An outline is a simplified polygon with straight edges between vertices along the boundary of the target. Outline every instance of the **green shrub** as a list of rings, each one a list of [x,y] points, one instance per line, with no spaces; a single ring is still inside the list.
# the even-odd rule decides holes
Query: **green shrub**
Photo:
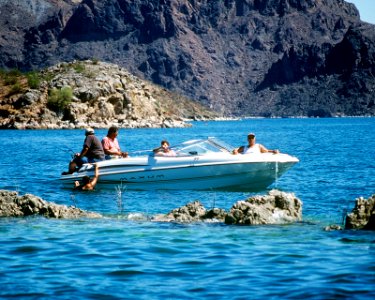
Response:
[[[37,89],[41,86],[40,85],[41,80],[39,74],[36,72],[31,72],[26,75],[28,82],[29,87],[33,89]]]
[[[73,95],[72,89],[69,87],[64,87],[60,90],[55,88],[51,90],[50,89],[47,105],[50,109],[58,113],[62,113],[66,110],[67,106],[71,103]]]
[[[18,79],[22,74],[19,70],[15,69],[11,69],[13,70],[8,70],[2,71],[2,76],[5,85],[15,85],[18,81]]]
[[[85,65],[79,62],[75,63],[73,65],[74,70],[78,73],[83,73],[85,70]]]
[[[17,69],[12,69],[8,71],[8,76],[14,77],[18,77],[22,75],[21,71]]]

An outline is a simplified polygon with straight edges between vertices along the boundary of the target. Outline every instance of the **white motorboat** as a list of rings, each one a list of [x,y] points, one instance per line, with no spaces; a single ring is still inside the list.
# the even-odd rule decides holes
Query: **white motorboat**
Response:
[[[299,161],[296,157],[281,153],[275,154],[270,153],[237,155],[231,153],[233,147],[215,138],[207,138],[209,139],[191,140],[171,148],[177,153],[174,157],[154,156],[152,152],[147,155],[107,160],[97,163],[99,168],[99,176],[98,185],[111,184],[126,186],[127,189],[149,190],[164,189],[183,189],[198,190],[221,189],[254,190],[262,190],[269,186],[290,168]],[[75,173],[61,176],[60,180],[65,185],[73,187],[74,181],[79,180],[84,176],[93,176],[94,168],[92,164],[85,164]]]

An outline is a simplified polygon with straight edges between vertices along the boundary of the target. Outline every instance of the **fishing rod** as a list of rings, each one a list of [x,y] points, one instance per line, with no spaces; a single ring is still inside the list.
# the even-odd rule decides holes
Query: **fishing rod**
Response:
[[[71,154],[72,158],[74,158],[74,157],[76,153],[76,152],[73,151],[70,147],[66,146],[62,146],[59,148],[63,151]]]

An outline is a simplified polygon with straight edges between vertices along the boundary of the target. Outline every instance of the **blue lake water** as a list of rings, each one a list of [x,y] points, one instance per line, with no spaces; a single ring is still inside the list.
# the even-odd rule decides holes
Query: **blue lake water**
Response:
[[[57,180],[62,170],[66,170],[70,155],[65,149],[69,148],[79,153],[84,139],[84,130],[0,131],[0,188],[34,194],[46,200],[102,213],[106,217],[99,220],[57,220],[38,217],[0,219],[0,298],[43,299],[258,299],[373,299],[375,295],[375,232],[346,231],[326,232],[323,227],[330,224],[341,224],[345,210],[351,210],[357,197],[368,197],[375,193],[375,118],[344,118],[339,119],[253,119],[238,121],[208,122],[193,122],[193,127],[181,129],[121,129],[119,139],[122,149],[130,152],[157,147],[162,139],[168,139],[172,145],[189,139],[214,136],[236,146],[245,144],[247,132],[256,132],[258,142],[269,148],[297,156],[301,161],[270,187],[297,194],[303,203],[303,222],[289,225],[255,226],[243,227],[218,224],[167,224],[150,222],[149,217],[157,213],[166,213],[193,200],[200,200],[208,209],[213,206],[228,209],[237,201],[254,194],[246,192],[208,191],[124,191],[121,198],[115,189],[98,190],[84,193],[61,188]],[[106,135],[106,130],[96,130],[100,138]]]

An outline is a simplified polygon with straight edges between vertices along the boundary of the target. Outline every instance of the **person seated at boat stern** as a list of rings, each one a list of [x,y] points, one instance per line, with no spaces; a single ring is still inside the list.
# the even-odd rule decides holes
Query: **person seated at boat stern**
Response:
[[[99,165],[95,164],[95,174],[93,178],[92,179],[88,176],[84,176],[81,181],[82,182],[76,181],[75,180],[74,186],[74,190],[92,190],[94,189],[99,177],[99,173],[98,166]]]
[[[93,163],[101,161],[105,159],[104,151],[101,143],[99,139],[95,135],[95,131],[91,128],[87,128],[85,131],[85,135],[86,137],[84,141],[83,147],[80,153],[75,154],[73,159],[69,165],[69,171],[61,173],[64,175],[73,173],[85,163]]]
[[[153,152],[155,156],[168,156],[173,157],[171,156],[176,156],[176,154],[174,150],[170,149],[170,145],[168,141],[166,140],[162,140],[161,142],[161,146],[157,148],[153,149]]]
[[[249,133],[247,137],[248,141],[248,145],[246,146],[241,146],[238,148],[234,149],[232,153],[235,154],[253,154],[268,153],[272,153],[276,154],[279,153],[279,150],[268,150],[267,148],[260,144],[256,143],[256,137],[254,133]]]
[[[122,152],[119,145],[117,137],[119,131],[117,127],[115,126],[111,126],[108,130],[107,136],[102,139],[102,144],[105,155],[105,159],[110,159],[114,158],[123,157],[125,158],[129,156],[127,152]]]

